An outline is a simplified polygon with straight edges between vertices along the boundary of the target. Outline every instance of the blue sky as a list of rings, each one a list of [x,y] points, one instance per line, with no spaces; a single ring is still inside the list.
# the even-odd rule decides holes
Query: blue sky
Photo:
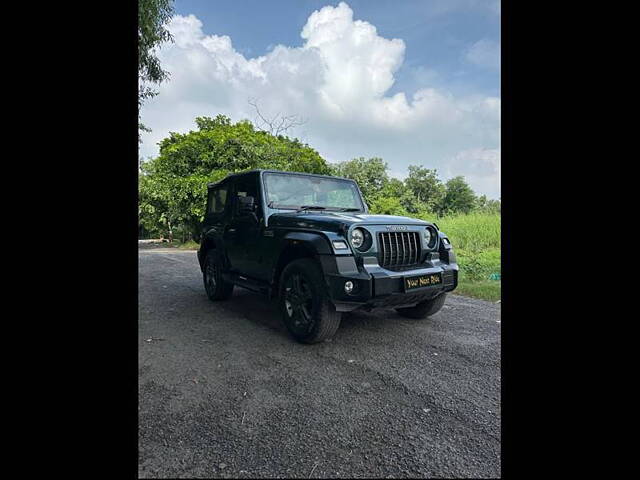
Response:
[[[353,0],[343,3],[314,0],[243,1],[219,0],[175,0],[176,21],[171,24],[180,41],[161,50],[159,56],[173,77],[161,88],[160,95],[143,108],[143,121],[155,131],[146,137],[140,153],[144,158],[157,154],[156,143],[170,131],[192,130],[194,115],[225,113],[235,120],[252,115],[245,105],[249,96],[255,96],[268,114],[282,110],[309,118],[309,122],[291,135],[306,141],[330,161],[342,161],[357,156],[383,156],[393,175],[402,178],[409,163],[437,168],[442,178],[464,175],[477,192],[499,198],[500,2],[485,0]],[[357,38],[365,38],[365,47]]]
[[[396,75],[396,82],[389,93],[400,91],[412,93],[420,86],[420,67],[428,67],[432,78],[438,86],[445,86],[455,93],[475,92],[500,97],[500,70],[493,70],[465,61],[465,54],[469,46],[484,38],[500,44],[500,16],[495,14],[500,5],[497,1],[423,0],[353,0],[347,2],[355,13],[355,18],[365,20],[375,25],[380,35],[387,38],[402,38],[406,44],[405,62]],[[266,54],[276,44],[298,47],[303,44],[300,32],[310,14],[326,5],[335,4],[324,0],[274,0],[270,1],[242,0],[176,0],[175,11],[182,15],[195,14],[203,23],[203,32],[207,34],[228,35],[233,39],[234,47],[248,58]]]

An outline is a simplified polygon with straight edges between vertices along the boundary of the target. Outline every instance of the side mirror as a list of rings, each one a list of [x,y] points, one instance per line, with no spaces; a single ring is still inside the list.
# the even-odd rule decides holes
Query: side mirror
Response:
[[[253,212],[255,207],[255,201],[254,197],[250,196],[246,196],[242,197],[238,197],[239,205],[239,211],[242,212]]]

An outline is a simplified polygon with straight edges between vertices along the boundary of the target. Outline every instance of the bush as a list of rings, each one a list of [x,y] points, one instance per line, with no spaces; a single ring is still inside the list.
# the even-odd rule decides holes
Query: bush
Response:
[[[435,219],[438,226],[451,240],[460,267],[459,286],[458,293],[488,300],[495,301],[499,299],[501,294],[501,280],[491,280],[490,276],[495,273],[501,273],[501,218],[499,213],[474,212],[469,214],[453,215]],[[434,222],[434,218],[424,218]]]
[[[479,212],[473,212],[473,213],[450,216],[434,219],[440,229],[447,234],[456,249],[472,252],[489,250],[490,249],[500,249],[501,243],[501,218],[500,214],[491,214]],[[431,221],[435,221],[432,217]]]

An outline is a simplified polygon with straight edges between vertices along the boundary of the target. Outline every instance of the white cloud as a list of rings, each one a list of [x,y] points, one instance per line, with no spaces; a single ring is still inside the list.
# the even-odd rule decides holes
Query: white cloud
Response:
[[[484,194],[491,198],[499,198],[500,194],[500,175],[501,171],[500,164],[500,149],[495,149],[475,148],[462,151],[455,155],[448,164],[446,170],[446,177],[449,178],[459,175],[464,175],[466,180],[475,192],[480,194]]]
[[[489,69],[498,71],[500,68],[500,47],[499,43],[486,39],[482,39],[473,44],[467,51],[465,56],[466,60],[473,64]]]
[[[307,119],[307,123],[290,134],[306,141],[330,162],[344,161],[357,156],[381,156],[389,165],[390,169],[400,175],[411,164],[420,164],[443,172],[452,170],[455,175],[464,174],[464,166],[457,156],[458,152],[476,149],[499,150],[500,98],[478,96],[455,97],[446,91],[429,87],[427,83],[409,98],[402,92],[389,96],[384,95],[394,84],[394,75],[403,63],[405,46],[401,39],[382,38],[371,23],[353,19],[353,12],[347,4],[341,2],[337,7],[327,6],[311,14],[301,32],[305,44],[298,48],[277,45],[263,57],[247,58],[236,50],[228,36],[204,35],[201,21],[194,16],[175,16],[168,25],[176,41],[162,47],[158,53],[164,68],[171,72],[171,79],[160,86],[160,94],[143,106],[142,121],[154,131],[144,135],[140,151],[143,158],[157,154],[157,143],[171,131],[185,132],[195,127],[195,116],[225,114],[235,121],[243,118],[254,119],[256,115],[247,101],[249,97],[258,99],[261,110],[270,114],[297,114]],[[480,191],[496,197],[495,191]]]

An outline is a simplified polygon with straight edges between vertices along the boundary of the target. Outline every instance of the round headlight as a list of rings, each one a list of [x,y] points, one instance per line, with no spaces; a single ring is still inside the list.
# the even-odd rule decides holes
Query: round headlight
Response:
[[[430,229],[426,228],[423,232],[424,239],[426,244],[429,245],[430,245],[432,235]]]
[[[431,249],[434,248],[437,242],[437,234],[435,230],[434,231],[432,227],[428,227],[423,230],[423,234],[424,240],[427,246],[427,248]]]
[[[362,246],[364,242],[365,237],[363,232],[361,229],[357,228],[351,231],[351,243],[353,247],[358,248]]]

